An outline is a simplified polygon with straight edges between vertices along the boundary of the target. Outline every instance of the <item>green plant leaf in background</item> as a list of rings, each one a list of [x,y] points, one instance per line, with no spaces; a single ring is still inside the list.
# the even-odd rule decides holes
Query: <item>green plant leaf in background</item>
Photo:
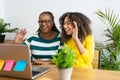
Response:
[[[17,32],[15,31],[19,29],[17,28],[10,29],[9,26],[10,28],[10,23],[5,23],[3,19],[0,19],[0,34],[8,32]]]
[[[114,13],[114,11],[109,8],[110,9],[105,9],[105,11],[101,11],[101,10],[96,11],[96,13],[101,21],[107,26],[107,29],[105,29],[105,35],[107,38],[107,40],[105,42],[105,47],[100,50],[102,50],[101,53],[102,53],[101,56],[102,59],[101,66],[102,69],[115,70],[120,70],[120,59],[119,61],[120,57],[120,22],[119,15]]]

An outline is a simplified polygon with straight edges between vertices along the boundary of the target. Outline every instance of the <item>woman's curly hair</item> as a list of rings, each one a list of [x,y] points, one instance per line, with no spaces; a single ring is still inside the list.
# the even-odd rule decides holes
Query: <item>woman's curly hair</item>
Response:
[[[72,23],[73,27],[74,26],[73,21],[77,22],[78,32],[78,37],[82,43],[86,38],[87,36],[92,34],[92,31],[90,27],[91,21],[88,17],[83,14],[79,12],[66,12],[68,13],[64,13],[59,19],[60,24],[62,32],[62,37],[63,43],[68,41],[72,36],[73,35],[68,35],[70,36],[66,35],[66,33],[63,27],[64,23],[64,20],[67,16],[68,18]]]

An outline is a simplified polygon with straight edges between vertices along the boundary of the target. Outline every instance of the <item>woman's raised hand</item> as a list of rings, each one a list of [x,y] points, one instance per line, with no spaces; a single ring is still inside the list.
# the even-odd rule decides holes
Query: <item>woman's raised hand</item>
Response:
[[[78,31],[77,22],[73,21],[74,26],[73,31],[72,37],[74,40],[78,39]]]
[[[23,42],[24,40],[25,42],[25,38],[24,38],[27,32],[27,30],[26,29],[22,29],[19,31],[17,31],[15,38],[13,43],[16,44],[22,44]]]

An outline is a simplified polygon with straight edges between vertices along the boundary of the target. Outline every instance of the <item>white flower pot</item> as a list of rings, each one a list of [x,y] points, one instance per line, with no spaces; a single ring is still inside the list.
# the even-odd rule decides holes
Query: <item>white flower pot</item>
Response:
[[[68,68],[64,69],[58,69],[60,78],[62,78],[59,80],[71,80],[71,76],[73,68]]]

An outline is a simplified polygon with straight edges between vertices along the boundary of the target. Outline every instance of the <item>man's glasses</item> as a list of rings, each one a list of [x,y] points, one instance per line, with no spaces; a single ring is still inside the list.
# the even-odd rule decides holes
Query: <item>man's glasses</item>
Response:
[[[41,24],[44,23],[46,23],[46,24],[52,21],[50,20],[41,20],[37,21]]]

